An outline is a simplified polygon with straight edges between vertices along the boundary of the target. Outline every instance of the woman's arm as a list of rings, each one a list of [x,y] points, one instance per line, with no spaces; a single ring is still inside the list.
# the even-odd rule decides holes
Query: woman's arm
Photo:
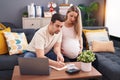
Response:
[[[82,53],[83,47],[83,39],[81,35],[79,42],[80,40],[80,50]]]

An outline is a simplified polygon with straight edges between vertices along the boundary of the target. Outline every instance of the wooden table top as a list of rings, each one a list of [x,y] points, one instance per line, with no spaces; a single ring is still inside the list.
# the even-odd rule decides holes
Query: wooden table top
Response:
[[[92,70],[90,72],[86,72],[80,71],[80,72],[76,74],[70,75],[65,72],[66,69],[59,71],[52,69],[51,68],[50,75],[21,75],[20,73],[19,66],[15,66],[13,73],[12,80],[59,80],[72,79],[81,78],[79,79],[88,78],[99,77],[103,75],[99,72],[93,67],[92,66]],[[79,69],[80,67],[80,62],[69,62],[75,64]]]

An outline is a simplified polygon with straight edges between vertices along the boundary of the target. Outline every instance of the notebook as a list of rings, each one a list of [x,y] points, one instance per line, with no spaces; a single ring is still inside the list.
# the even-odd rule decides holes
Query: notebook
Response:
[[[18,62],[20,70],[20,74],[23,75],[49,75],[49,65],[48,58],[26,58],[20,57],[19,59],[18,57]]]

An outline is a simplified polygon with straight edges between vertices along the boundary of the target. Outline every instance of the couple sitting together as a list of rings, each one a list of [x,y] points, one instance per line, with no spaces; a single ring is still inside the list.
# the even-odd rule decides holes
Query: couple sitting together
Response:
[[[24,56],[25,58],[34,57],[44,58],[47,57],[49,61],[49,65],[52,65],[59,68],[64,66],[65,64],[64,62],[68,60],[68,59],[71,61],[77,60],[76,59],[78,55],[82,50],[83,49],[82,34],[82,29],[81,14],[80,10],[75,6],[71,6],[68,10],[65,17],[57,13],[56,13],[52,16],[50,24],[38,30],[33,37],[27,48],[27,51],[23,54],[25,54]],[[67,59],[67,60],[63,60],[66,59]]]

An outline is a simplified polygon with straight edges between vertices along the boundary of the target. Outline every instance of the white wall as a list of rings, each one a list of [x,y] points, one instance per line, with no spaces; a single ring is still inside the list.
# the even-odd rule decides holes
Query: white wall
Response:
[[[120,0],[106,0],[106,15],[105,22],[105,26],[109,28],[109,32],[111,36],[112,35],[120,38]]]

